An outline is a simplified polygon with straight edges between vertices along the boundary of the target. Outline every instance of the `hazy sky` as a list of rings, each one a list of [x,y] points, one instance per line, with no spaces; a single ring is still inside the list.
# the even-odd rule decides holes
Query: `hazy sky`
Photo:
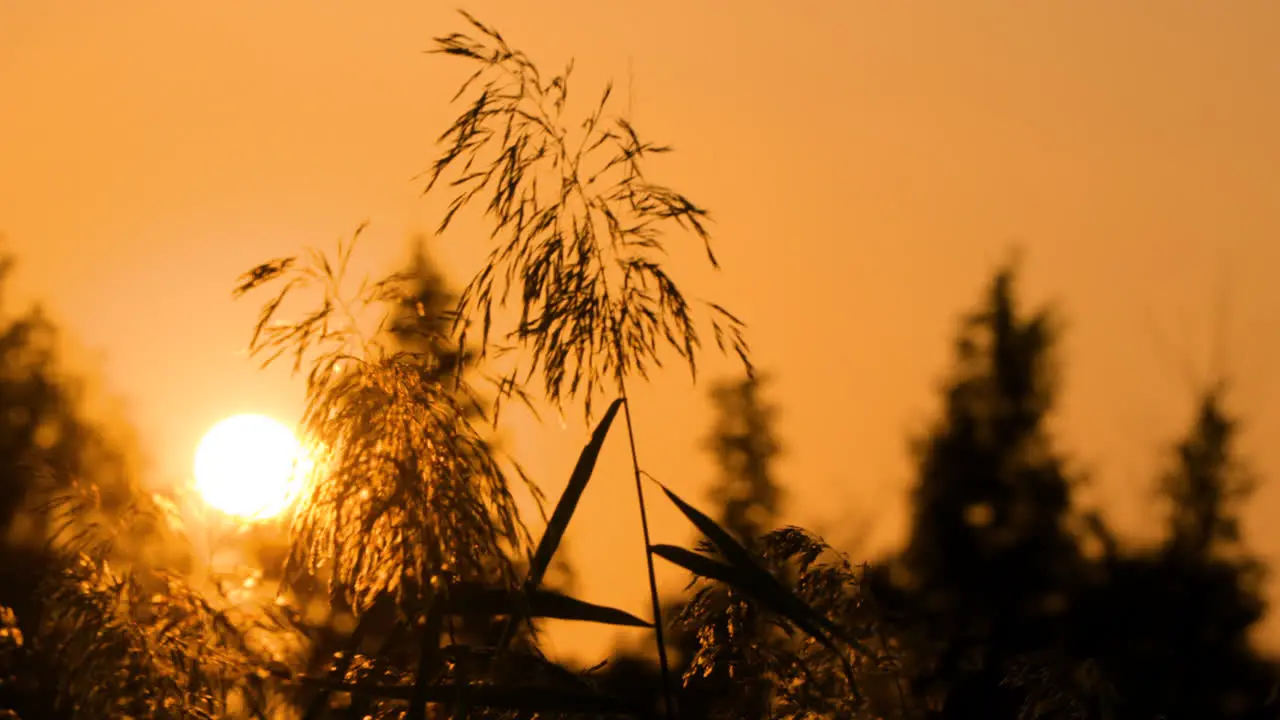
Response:
[[[875,550],[897,538],[909,472],[906,437],[930,419],[959,313],[973,306],[994,267],[1016,243],[1024,249],[1026,297],[1059,302],[1065,321],[1061,439],[1116,519],[1131,530],[1158,517],[1151,491],[1159,450],[1190,421],[1193,378],[1206,376],[1215,346],[1236,378],[1234,405],[1248,421],[1245,449],[1264,478],[1280,478],[1278,398],[1280,284],[1280,4],[1262,1],[966,2],[683,3],[487,2],[467,6],[550,70],[576,57],[575,93],[593,98],[611,76],[643,133],[678,150],[652,170],[713,210],[723,276],[689,275],[749,322],[757,362],[772,374],[787,455],[778,470],[792,498],[788,519],[820,527],[843,542],[871,523]],[[18,257],[17,297],[41,299],[83,349],[111,391],[123,398],[161,481],[184,481],[201,432],[228,413],[261,411],[291,422],[300,410],[303,389],[284,372],[261,373],[243,354],[258,304],[229,300],[235,277],[258,262],[314,244],[326,248],[368,219],[361,258],[371,270],[391,270],[406,254],[409,235],[434,228],[440,206],[422,201],[412,177],[433,159],[432,141],[457,111],[446,104],[462,74],[456,62],[422,54],[434,36],[463,28],[450,5],[425,2],[48,2],[0,0],[0,231]],[[584,598],[645,612],[643,557],[622,443],[614,442],[568,536]],[[700,449],[710,418],[705,391],[675,372],[636,394],[638,440],[647,470],[698,500],[713,467]],[[551,495],[559,492],[587,432],[578,423],[516,420],[510,445]],[[1249,540],[1273,562],[1280,560],[1280,486],[1271,482],[1247,512]],[[472,270],[483,246],[460,231],[435,244],[459,279]],[[687,529],[663,508],[657,519],[659,539],[685,542]],[[609,633],[575,633],[557,647],[598,648]]]

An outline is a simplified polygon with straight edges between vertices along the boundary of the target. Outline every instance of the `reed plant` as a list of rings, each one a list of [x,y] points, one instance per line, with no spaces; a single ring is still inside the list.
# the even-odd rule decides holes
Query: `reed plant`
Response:
[[[364,614],[380,601],[393,602],[418,649],[416,662],[401,665],[390,684],[363,684],[343,668],[328,678],[294,678],[323,689],[380,698],[387,713],[407,705],[407,718],[419,720],[436,704],[455,714],[645,712],[632,703],[600,695],[585,678],[557,675],[537,652],[516,651],[510,642],[514,625],[548,617],[649,627],[655,636],[667,717],[676,718],[654,562],[659,557],[736,593],[782,629],[803,634],[802,651],[823,653],[852,698],[859,637],[794,586],[856,582],[815,561],[826,549],[788,533],[773,538],[774,561],[752,550],[643,470],[631,410],[633,391],[672,355],[696,378],[706,335],[752,370],[743,323],[721,304],[688,297],[663,264],[671,242],[696,241],[707,263],[717,268],[705,208],[648,175],[647,161],[671,149],[645,140],[627,119],[613,113],[609,85],[584,119],[571,118],[568,103],[572,65],[549,77],[498,31],[463,12],[469,31],[438,37],[432,52],[467,62],[473,70],[453,99],[463,108],[439,138],[440,154],[421,178],[427,195],[446,195],[447,205],[437,231],[447,235],[459,217],[473,209],[487,226],[488,258],[465,285],[447,331],[460,348],[478,342],[480,355],[511,358],[495,387],[494,422],[503,400],[543,401],[561,411],[578,407],[595,429],[536,544],[514,507],[513,482],[538,490],[514,465],[498,457],[474,423],[478,389],[462,372],[441,383],[437,357],[393,346],[385,332],[393,309],[405,304],[404,278],[393,274],[346,297],[341,290],[353,243],[342,243],[334,260],[321,252],[263,263],[242,277],[237,295],[273,286],[276,293],[264,304],[250,347],[268,363],[287,355],[307,379],[307,407],[301,424],[322,468],[303,496],[293,522],[294,566],[327,577],[330,598]],[[625,422],[654,622],[545,590],[540,586],[591,478],[607,435],[620,415]],[[646,482],[674,505],[706,539],[697,550],[652,543],[648,521]],[[451,617],[476,612],[507,617],[507,630],[495,648],[461,647],[450,633]],[[283,319],[289,297],[311,289],[314,306],[298,319]],[[804,557],[791,581],[769,565]],[[377,323],[360,324],[377,307],[388,308]],[[518,577],[512,557],[528,559]]]

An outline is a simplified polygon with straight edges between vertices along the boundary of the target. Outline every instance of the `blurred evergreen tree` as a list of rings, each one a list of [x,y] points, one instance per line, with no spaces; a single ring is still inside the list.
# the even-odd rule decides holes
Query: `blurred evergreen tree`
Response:
[[[1255,484],[1232,449],[1236,423],[1224,412],[1219,388],[1203,394],[1191,432],[1174,448],[1174,461],[1160,482],[1170,507],[1166,539],[1154,549],[1124,547],[1098,515],[1088,518],[1104,552],[1097,558],[1085,558],[1071,500],[1072,483],[1044,425],[1053,406],[1051,317],[1043,311],[1024,317],[1015,302],[1013,269],[1005,268],[995,276],[984,310],[968,318],[958,341],[956,372],[945,388],[944,418],[919,446],[919,479],[913,495],[911,534],[893,573],[878,575],[878,588],[896,623],[916,699],[942,718],[1280,718],[1275,701],[1277,668],[1249,644],[1249,632],[1263,616],[1262,563],[1245,550],[1240,539],[1238,509]]]
[[[50,516],[40,507],[56,493],[75,486],[93,486],[98,508],[108,514],[121,512],[136,493],[126,454],[106,437],[100,428],[81,415],[79,384],[61,369],[58,356],[59,332],[37,306],[14,316],[0,317],[0,509],[0,536],[7,550],[41,548],[48,540]],[[0,257],[0,288],[5,282],[15,262],[9,256]],[[0,582],[0,604],[12,600],[3,593],[25,585]]]
[[[1204,393],[1188,436],[1173,448],[1175,461],[1161,479],[1160,489],[1171,504],[1165,553],[1205,561],[1223,557],[1236,557],[1244,551],[1240,528],[1239,509],[1256,488],[1256,480],[1236,455],[1237,422],[1225,412],[1222,386]]]
[[[901,557],[896,600],[887,603],[909,619],[902,642],[911,649],[914,693],[937,709],[941,718],[1012,718],[1025,694],[1003,682],[1011,667],[1022,657],[1059,644],[1070,603],[1070,590],[1078,585],[1084,568],[1070,525],[1072,483],[1052,445],[1045,422],[1053,406],[1055,391],[1052,374],[1053,324],[1046,309],[1026,316],[1016,301],[1014,267],[1005,267],[995,275],[983,307],[966,319],[956,345],[955,369],[945,388],[943,417],[917,447],[919,475],[912,497],[910,535]]]
[[[404,274],[408,287],[390,324],[390,330],[396,340],[396,346],[405,351],[420,354],[438,382],[443,385],[456,385],[456,380],[476,368],[477,353],[471,348],[460,346],[453,331],[458,296],[451,289],[435,258],[430,254],[425,238],[419,237],[414,240],[412,258]],[[486,407],[473,405],[472,419],[483,418]]]
[[[767,378],[758,373],[741,381],[720,383],[712,389],[712,397],[716,410],[715,426],[708,444],[716,459],[719,477],[709,493],[711,502],[718,510],[717,521],[745,544],[752,545],[765,533],[776,527],[782,504],[783,492],[775,478],[773,464],[781,449],[775,430],[775,408],[765,402],[760,395]]]
[[[1235,451],[1236,423],[1225,410],[1220,387],[1204,392],[1188,435],[1173,448],[1173,460],[1159,485],[1170,506],[1166,537],[1157,548],[1108,553],[1101,563],[1101,572],[1079,606],[1073,653],[1094,663],[1109,688],[1115,718],[1213,719],[1280,718],[1276,695],[1280,674],[1275,663],[1263,657],[1250,642],[1250,633],[1265,614],[1263,563],[1244,548],[1239,529],[1239,509],[1257,483]]]
[[[40,652],[40,640],[51,612],[66,609],[50,606],[51,591],[81,550],[114,563],[175,563],[182,568],[185,546],[177,542],[155,542],[155,534],[165,529],[157,513],[139,512],[138,503],[154,508],[138,484],[130,454],[118,439],[84,414],[81,384],[62,368],[59,356],[60,337],[56,328],[37,306],[15,313],[0,314],[0,607],[5,607],[6,626],[0,633],[18,640],[11,651],[0,654],[0,678],[18,673],[23,682],[0,682],[0,707],[8,707],[27,717],[62,717],[53,705],[56,685],[62,677],[58,658]],[[0,291],[14,268],[14,258],[0,255]],[[20,668],[4,667],[5,661],[21,656]]]

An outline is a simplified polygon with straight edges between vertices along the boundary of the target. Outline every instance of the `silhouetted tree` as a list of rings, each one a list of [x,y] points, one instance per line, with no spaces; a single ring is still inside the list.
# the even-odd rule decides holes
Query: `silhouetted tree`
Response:
[[[51,587],[67,569],[71,550],[85,548],[114,561],[143,559],[153,548],[145,543],[157,528],[153,517],[129,512],[140,494],[127,453],[81,410],[81,385],[62,368],[59,358],[60,339],[54,324],[36,307],[0,319],[0,607],[5,607],[10,639],[25,639],[5,657],[23,657],[21,671],[26,683],[0,683],[0,708],[6,703],[30,717],[56,717],[52,693],[60,673],[52,658],[37,651],[47,616],[56,608],[49,607]],[[0,289],[14,266],[12,256],[0,257]],[[0,676],[15,671],[0,665]],[[18,686],[28,691],[17,698]]]
[[[472,347],[459,347],[453,328],[458,296],[450,289],[447,279],[428,250],[425,238],[417,238],[414,243],[414,252],[409,266],[402,275],[407,286],[391,319],[390,330],[395,339],[396,346],[402,350],[420,355],[431,376],[444,386],[457,387],[456,379],[462,374],[476,370],[477,354]],[[475,416],[484,415],[484,408],[477,407],[472,409]]]
[[[1235,452],[1236,422],[1225,412],[1220,388],[1204,393],[1188,435],[1172,449],[1173,461],[1159,483],[1170,505],[1166,537],[1158,547],[1109,553],[1101,562],[1102,572],[1080,604],[1073,640],[1074,654],[1094,666],[1114,717],[1179,719],[1274,718],[1280,716],[1275,696],[1280,676],[1274,663],[1262,657],[1250,641],[1250,631],[1264,615],[1263,563],[1244,548],[1239,531],[1239,508],[1256,483]]]
[[[1236,455],[1235,445],[1237,423],[1228,416],[1223,406],[1223,389],[1219,387],[1206,392],[1200,401],[1196,418],[1187,436],[1173,449],[1175,461],[1162,478],[1160,487],[1171,506],[1168,521],[1167,553],[1205,561],[1238,555],[1243,551],[1238,510],[1256,488],[1256,480]]]
[[[0,707],[27,718],[132,717],[168,718],[223,715],[231,704],[251,705],[255,648],[245,643],[242,629],[254,622],[224,614],[236,601],[190,577],[192,548],[178,529],[176,507],[160,493],[141,486],[123,438],[86,414],[81,382],[61,367],[57,329],[36,310],[29,310],[0,324],[0,606],[5,606],[0,657]],[[0,265],[0,282],[13,263],[7,257]]]
[[[754,543],[759,537],[776,526],[781,507],[783,492],[773,473],[773,462],[781,450],[775,431],[775,409],[763,401],[759,394],[766,379],[758,373],[735,383],[722,383],[712,388],[712,397],[716,410],[715,426],[708,444],[717,461],[719,477],[710,491],[710,499],[718,514],[717,521],[746,544]]]
[[[1261,563],[1245,551],[1239,538],[1238,507],[1254,485],[1231,448],[1235,424],[1223,410],[1218,389],[1204,394],[1193,429],[1174,451],[1175,461],[1160,482],[1171,507],[1166,538],[1156,549],[1126,548],[1096,515],[1091,529],[1104,549],[1101,558],[1087,560],[1081,551],[1071,500],[1072,483],[1050,441],[1043,422],[1052,409],[1052,324],[1046,312],[1022,316],[1015,301],[1012,268],[997,274],[984,310],[968,318],[957,345],[957,369],[947,386],[944,418],[919,447],[920,476],[914,492],[911,532],[896,574],[881,576],[877,586],[896,620],[897,640],[905,652],[916,698],[945,718],[1275,718],[1277,708],[1265,706],[1277,680],[1275,666],[1249,645],[1249,631],[1262,616]]]
[[[903,640],[911,650],[916,694],[940,708],[943,718],[1009,718],[1022,703],[1021,693],[1003,682],[1013,663],[1027,654],[1057,646],[1073,589],[1082,570],[1077,544],[1069,527],[1071,483],[1044,427],[1055,396],[1051,362],[1054,334],[1050,315],[1044,309],[1027,317],[1020,309],[1014,291],[1015,271],[1009,266],[995,275],[982,310],[967,318],[956,344],[956,366],[945,388],[943,415],[929,435],[918,443],[919,475],[913,496],[910,536],[901,557],[902,579],[898,611],[911,616]]]
[[[58,355],[60,340],[56,329],[38,307],[4,319],[0,334],[0,537],[7,551],[40,549],[49,540],[50,514],[41,507],[57,493],[78,485],[93,485],[97,507],[104,515],[119,514],[133,497],[136,490],[126,455],[105,436],[100,428],[81,414],[79,384],[61,368]],[[29,584],[0,581],[0,603],[21,602],[7,593]],[[4,283],[13,266],[13,258],[0,257],[0,286]]]

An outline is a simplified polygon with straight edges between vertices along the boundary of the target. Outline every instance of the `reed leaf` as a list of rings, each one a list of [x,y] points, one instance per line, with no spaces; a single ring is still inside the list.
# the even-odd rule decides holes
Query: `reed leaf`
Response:
[[[676,554],[665,548],[660,556],[697,574],[703,574],[685,563],[719,574],[706,576],[726,583],[766,605],[820,642],[834,650],[836,637],[856,645],[857,643],[786,587],[761,565],[752,554],[727,531],[712,519],[683,500],[659,482],[655,481],[671,501],[711,542],[728,563],[717,563],[709,558],[684,550]]]
[[[487,586],[476,583],[458,583],[450,588],[449,595],[443,607],[446,612],[458,615],[512,616],[526,613],[530,616],[632,627],[653,627],[650,623],[619,609],[589,603],[552,590],[540,589],[525,593],[516,592],[500,587]]]
[[[653,554],[666,560],[692,573],[698,577],[718,581],[735,587],[744,582],[739,571],[734,567],[713,558],[676,546],[664,544],[655,544],[649,548]]]
[[[527,591],[535,591],[542,580],[565,533],[593,471],[610,427],[623,401],[620,397],[614,400],[594,430],[591,439],[583,448],[568,483],[557,504],[533,556],[525,585]]]
[[[620,398],[614,400],[594,430],[591,438],[582,450],[569,481],[559,499],[542,537],[531,559],[527,577],[523,586],[526,594],[532,594],[536,591],[551,563],[576,509],[578,503],[594,470],[600,452],[616,414],[624,401]],[[499,642],[499,653],[505,652],[513,636],[514,625],[521,618],[529,618],[528,610],[510,616]]]

